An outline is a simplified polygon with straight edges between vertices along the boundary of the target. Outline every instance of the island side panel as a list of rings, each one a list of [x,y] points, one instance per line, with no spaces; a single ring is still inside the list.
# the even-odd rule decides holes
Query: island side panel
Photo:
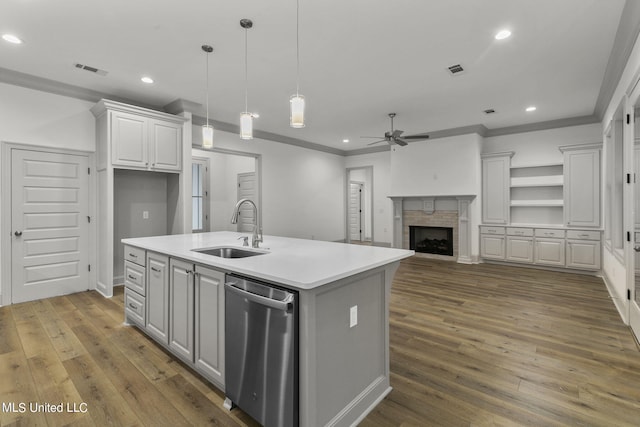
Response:
[[[399,263],[394,263],[355,275],[301,294],[300,345],[300,416],[301,426],[349,426],[361,420],[381,400],[390,392],[389,372],[389,302],[392,279]],[[357,305],[357,325],[350,327],[351,309]]]

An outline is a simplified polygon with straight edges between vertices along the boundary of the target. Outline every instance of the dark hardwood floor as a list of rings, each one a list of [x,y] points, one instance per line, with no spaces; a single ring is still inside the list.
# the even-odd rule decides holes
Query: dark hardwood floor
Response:
[[[414,257],[402,262],[393,284],[391,309],[391,382],[394,389],[360,425],[365,426],[568,426],[640,426],[640,355],[629,329],[622,323],[601,279],[589,276],[492,265],[466,265]],[[222,408],[223,395],[133,327],[122,326],[123,297],[121,288],[111,300],[91,291],[0,308],[0,425],[85,426],[128,425],[161,426],[215,425],[230,426],[257,425],[237,408],[230,413]],[[64,404],[63,412],[30,411],[29,403]],[[20,413],[20,403],[26,403],[25,413]],[[15,412],[10,411],[9,403],[15,403]]]

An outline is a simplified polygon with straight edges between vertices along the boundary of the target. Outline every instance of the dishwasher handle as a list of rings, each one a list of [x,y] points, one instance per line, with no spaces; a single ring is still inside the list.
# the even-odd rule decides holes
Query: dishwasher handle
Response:
[[[290,293],[286,293],[286,297],[282,300],[278,300],[266,297],[249,292],[235,286],[237,282],[226,282],[225,285],[226,289],[251,301],[277,310],[288,311],[291,307],[294,300],[294,294]]]

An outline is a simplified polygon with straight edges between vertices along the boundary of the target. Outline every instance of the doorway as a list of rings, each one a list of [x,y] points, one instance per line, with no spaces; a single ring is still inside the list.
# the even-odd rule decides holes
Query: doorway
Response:
[[[5,146],[3,150],[10,174],[3,182],[6,206],[3,210],[3,229],[11,233],[10,246],[3,245],[4,259],[10,260],[11,268],[4,262],[3,287],[2,291],[3,304],[16,303],[83,291],[90,288],[90,252],[89,248],[90,234],[89,155]],[[6,199],[10,193],[10,202]]]
[[[627,280],[627,290],[629,302],[629,323],[636,339],[640,341],[640,85],[636,84],[629,99],[629,113],[633,126],[628,126],[629,130],[626,134],[625,147],[625,154],[629,162],[624,169],[633,171],[633,179],[628,180],[631,184],[624,195],[624,213],[628,230],[633,228],[633,238],[628,251],[627,262],[628,269]]]
[[[209,187],[210,183],[209,172],[209,159],[205,157],[192,157],[192,233],[206,232],[210,230],[209,223],[209,212],[210,208],[209,195]]]
[[[347,168],[346,173],[346,200],[345,204],[346,208],[345,219],[346,231],[345,242],[350,243],[373,245],[375,241],[374,238],[374,221],[373,198],[374,193],[373,184],[373,166],[364,166],[360,167]]]

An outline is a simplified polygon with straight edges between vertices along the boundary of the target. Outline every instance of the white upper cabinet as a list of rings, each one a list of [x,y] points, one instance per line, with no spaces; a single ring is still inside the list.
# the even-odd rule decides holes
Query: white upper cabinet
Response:
[[[600,227],[600,158],[601,144],[592,144],[589,145],[565,146],[560,148],[564,155],[564,221],[567,226],[574,227]]]
[[[182,125],[185,119],[181,117],[146,109],[106,100],[102,100],[91,109],[98,119],[98,141],[102,146],[98,147],[99,167],[106,167],[109,160],[110,166],[118,168],[150,170],[164,172],[180,172],[182,168]]]
[[[509,224],[509,219],[510,197],[509,198],[510,186],[510,162],[514,152],[507,152],[503,153],[482,154],[482,222],[486,224]]]

